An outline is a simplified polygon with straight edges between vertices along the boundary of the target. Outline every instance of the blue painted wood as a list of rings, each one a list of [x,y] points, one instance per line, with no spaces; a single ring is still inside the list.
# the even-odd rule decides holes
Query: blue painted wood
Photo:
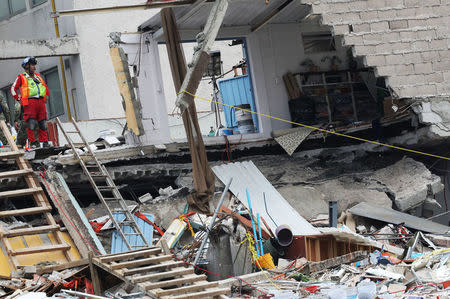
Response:
[[[128,247],[115,229],[112,236],[111,250],[111,254],[125,252],[129,251]],[[135,219],[137,224],[140,228],[148,242],[151,242],[153,238],[153,226],[138,217],[134,215],[133,216]],[[126,236],[127,240],[130,245],[143,245],[145,244],[141,237],[137,235],[130,236]],[[125,234],[128,233],[133,233],[134,231],[131,226],[127,225],[121,225],[122,230]],[[125,215],[119,213],[114,215],[114,217],[119,223],[125,219]],[[154,216],[151,214],[143,213],[150,221],[154,222]],[[145,247],[136,247],[132,249],[141,249]]]
[[[256,112],[256,107],[254,99],[253,92],[251,86],[250,77],[246,75],[220,80],[218,81],[219,89],[223,103],[229,105],[236,106],[244,104],[250,104],[252,111]],[[233,108],[223,106],[226,122],[228,128],[237,128],[237,123]],[[258,117],[256,114],[252,114],[253,121],[258,132]]]

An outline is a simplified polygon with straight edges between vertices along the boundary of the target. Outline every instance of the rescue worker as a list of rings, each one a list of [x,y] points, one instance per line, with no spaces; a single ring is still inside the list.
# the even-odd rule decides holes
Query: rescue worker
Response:
[[[0,93],[0,120],[2,120],[6,122],[9,127],[10,121],[10,111],[6,100]],[[8,142],[1,129],[0,130],[0,140],[3,146],[8,144]]]
[[[25,147],[27,140],[27,126],[23,119],[23,110],[19,102],[15,101],[15,114],[14,126],[17,133],[16,144],[17,144],[19,148]],[[38,128],[36,128],[34,132],[35,132],[35,139],[37,135],[38,137]]]
[[[26,57],[21,64],[25,71],[25,72],[19,75],[11,87],[11,93],[14,98],[21,103],[23,110],[23,119],[27,125],[27,133],[28,139],[31,148],[39,147],[39,142],[43,142],[43,147],[49,147],[46,119],[47,121],[46,101],[49,94],[48,88],[41,76],[35,72],[37,61],[34,57]],[[40,128],[38,133],[39,141],[35,139],[34,131],[36,127]]]

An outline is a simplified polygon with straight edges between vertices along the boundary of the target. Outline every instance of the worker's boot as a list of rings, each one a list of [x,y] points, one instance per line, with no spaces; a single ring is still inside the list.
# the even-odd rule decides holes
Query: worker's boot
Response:
[[[43,149],[44,148],[46,148],[50,147],[50,145],[48,141],[44,141],[42,144]]]

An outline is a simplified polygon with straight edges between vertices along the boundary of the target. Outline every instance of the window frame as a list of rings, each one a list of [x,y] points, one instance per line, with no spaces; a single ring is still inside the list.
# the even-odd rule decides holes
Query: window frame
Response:
[[[0,18],[0,21],[3,21],[11,18],[12,17],[24,12],[27,11],[27,5],[26,0],[23,0],[25,5],[25,8],[17,11],[13,13],[12,10],[12,4],[11,4],[13,0],[6,0],[8,4],[9,13],[8,14],[6,17]]]
[[[34,8],[43,4],[47,2],[49,1],[47,0],[39,0],[43,2],[41,2],[37,4],[33,4],[33,0],[29,0],[29,4],[31,8]]]
[[[40,73],[48,87],[48,82],[47,78],[49,74],[56,71],[57,77],[58,75],[59,84],[61,95],[61,101],[63,109],[62,113],[61,114],[55,113],[55,115],[50,115],[50,101],[54,100],[54,98],[50,96],[50,97],[46,104],[47,106],[47,118],[49,119],[53,119],[62,115],[66,115],[66,107],[64,102],[62,86],[60,80],[60,75],[58,66],[54,66],[41,72]],[[50,94],[50,89],[49,92]]]

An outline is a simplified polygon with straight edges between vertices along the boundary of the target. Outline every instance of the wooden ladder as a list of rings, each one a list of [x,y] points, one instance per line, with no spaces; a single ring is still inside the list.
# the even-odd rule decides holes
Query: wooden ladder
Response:
[[[206,282],[206,275],[198,275],[194,273],[194,268],[179,260],[174,260],[172,255],[163,253],[161,247],[151,247],[146,249],[137,250],[125,253],[107,255],[93,258],[93,263],[100,268],[111,273],[129,283],[137,285],[141,290],[146,292],[150,296],[154,298],[191,299],[206,298],[224,295],[230,293],[230,288],[219,287],[218,282]]]
[[[151,245],[146,239],[142,231],[136,222],[134,217],[128,208],[120,192],[106,168],[96,157],[89,144],[84,137],[73,119],[70,121],[73,127],[73,131],[66,131],[57,117],[56,119],[57,123],[62,132],[72,149],[74,156],[78,161],[100,201],[105,208],[111,220],[128,249],[131,250],[150,247]],[[80,155],[79,151],[69,134],[76,134],[82,141],[83,146],[87,149],[88,153]],[[127,237],[141,238],[142,245],[136,244],[137,245],[130,244]],[[119,221],[113,216],[116,214],[121,214],[125,215],[125,220]],[[131,228],[132,233],[125,233],[122,228],[122,224]],[[112,209],[109,205],[113,203],[120,205],[118,209]],[[97,183],[103,183],[101,186]]]
[[[62,251],[67,262],[73,261],[69,251],[71,246],[66,243],[60,230],[60,226],[56,222],[51,214],[52,208],[30,165],[23,157],[24,152],[19,150],[13,139],[5,122],[0,120],[0,128],[7,140],[9,145],[10,151],[6,152],[0,152],[0,160],[15,160],[18,170],[0,172],[0,179],[23,177],[28,188],[0,192],[0,199],[18,200],[22,197],[27,196],[32,196],[36,206],[20,209],[0,211],[0,218],[19,216],[42,214],[46,221],[47,225],[35,227],[6,230],[0,227],[0,239],[4,246],[9,257],[9,263],[14,271],[21,266],[16,257],[23,255],[45,252]],[[41,234],[52,234],[56,244],[18,249],[13,249],[10,239],[15,237],[22,236],[38,235]]]

